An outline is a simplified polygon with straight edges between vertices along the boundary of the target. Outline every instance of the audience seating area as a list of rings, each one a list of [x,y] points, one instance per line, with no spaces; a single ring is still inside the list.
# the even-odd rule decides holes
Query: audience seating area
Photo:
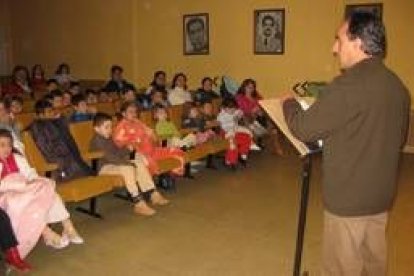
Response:
[[[101,195],[124,187],[122,176],[89,176],[62,183],[57,184],[57,191],[65,202],[70,203],[77,203],[89,201],[88,208],[78,207],[75,209],[95,217],[101,217],[97,210],[97,198]],[[29,162],[36,170],[40,174],[46,176],[50,176],[50,172],[56,169],[58,165],[49,163],[45,160],[27,129],[36,117],[34,110],[35,100],[31,99],[24,99],[23,113],[19,114],[15,118],[21,129],[26,130],[22,132],[22,139]],[[89,152],[89,145],[94,133],[91,120],[86,122],[72,123],[69,125],[71,134],[76,142],[82,157],[86,162],[94,168],[97,160],[104,155],[100,152]],[[217,138],[197,146],[185,152],[185,160],[188,165],[191,162],[203,159],[207,160],[207,167],[214,168],[214,155],[224,151],[228,148],[228,141],[221,138]],[[98,112],[104,112],[113,116],[115,121],[121,103],[118,100],[113,102],[98,103],[93,106]],[[170,119],[178,126],[180,126],[183,113],[183,106],[172,106],[168,108]],[[166,173],[179,166],[179,162],[175,159],[168,159],[159,161],[158,162],[161,174]],[[155,123],[151,111],[142,111],[139,115],[141,120],[150,127],[154,127]],[[71,108],[66,108],[61,110],[62,114],[69,115],[73,112]],[[213,101],[214,110],[219,110],[220,100]],[[190,168],[187,164],[185,177],[191,177]],[[93,84],[103,84],[99,81],[92,81]]]

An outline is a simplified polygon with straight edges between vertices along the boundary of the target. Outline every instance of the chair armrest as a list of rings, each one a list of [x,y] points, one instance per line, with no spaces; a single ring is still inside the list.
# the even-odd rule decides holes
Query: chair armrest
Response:
[[[100,151],[95,151],[93,152],[88,152],[82,153],[82,158],[87,161],[96,160],[104,157],[104,152]]]
[[[197,129],[195,128],[183,128],[185,129],[180,129],[180,133],[183,135],[187,135],[191,133],[197,132]]]

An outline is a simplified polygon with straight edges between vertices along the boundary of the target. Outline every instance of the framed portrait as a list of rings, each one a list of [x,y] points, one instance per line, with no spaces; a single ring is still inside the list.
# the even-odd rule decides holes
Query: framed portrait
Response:
[[[352,12],[359,11],[363,11],[370,12],[374,14],[379,17],[382,21],[383,9],[383,4],[381,3],[371,3],[367,4],[352,4],[346,5],[345,12],[345,18],[349,16]]]
[[[260,55],[279,55],[284,54],[285,28],[285,9],[271,9],[267,10],[254,10],[254,53]]]
[[[183,49],[184,55],[209,55],[209,15],[206,13],[201,13],[199,14],[189,14],[183,16]]]

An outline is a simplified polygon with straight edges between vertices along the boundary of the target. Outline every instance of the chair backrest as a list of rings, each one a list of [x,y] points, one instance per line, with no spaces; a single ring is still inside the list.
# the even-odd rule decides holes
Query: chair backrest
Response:
[[[32,112],[36,111],[34,109],[35,105],[35,101],[30,99],[27,99],[23,101],[22,110],[26,113]]]
[[[184,112],[184,106],[182,105],[175,105],[177,106],[173,106],[169,107],[169,111],[170,119],[179,129],[181,128],[183,112]]]
[[[140,111],[139,117],[142,122],[149,127],[153,128],[155,124],[154,119],[153,121],[153,116],[152,111],[142,111],[141,113]]]
[[[36,171],[40,174],[57,169],[57,165],[56,164],[52,164],[47,162],[38,148],[31,135],[28,131],[23,131],[22,134],[22,141],[25,147],[25,151],[26,157],[30,165],[35,168]]]
[[[84,121],[86,122],[71,123],[69,126],[70,132],[76,143],[80,152],[85,153],[89,152],[89,146],[90,142],[92,139],[94,134],[93,125],[91,121]]]
[[[222,98],[217,98],[212,100],[213,110],[214,114],[218,114],[220,112],[220,108],[222,103]]]
[[[110,102],[105,102],[107,103],[98,103],[95,105],[94,105],[97,111],[97,112],[101,112],[106,113],[110,115],[115,115],[116,111],[116,109],[114,103]]]
[[[16,121],[23,130],[27,128],[34,120],[36,117],[36,113],[32,112],[28,112],[26,113],[17,114],[15,117],[15,119]]]

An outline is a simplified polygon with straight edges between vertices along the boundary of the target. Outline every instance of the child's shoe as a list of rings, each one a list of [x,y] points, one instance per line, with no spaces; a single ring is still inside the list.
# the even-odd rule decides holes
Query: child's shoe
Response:
[[[79,235],[75,229],[73,229],[73,230],[67,233],[63,233],[63,237],[64,237],[70,241],[68,242],[74,243],[72,244],[77,244],[79,245],[84,243],[84,239]]]
[[[44,240],[46,245],[55,249],[62,249],[68,246],[70,242],[68,238],[65,236],[60,236],[56,234],[53,234],[55,235],[49,237],[45,237]]]
[[[148,206],[144,200],[141,200],[135,204],[134,208],[134,212],[137,214],[145,216],[153,216],[156,212],[155,210]]]
[[[155,191],[151,193],[150,200],[152,204],[157,205],[163,206],[169,204],[169,200],[168,200],[161,195],[158,191]]]
[[[29,272],[32,268],[29,264],[22,259],[17,249],[17,247],[13,247],[5,251],[5,261],[7,265],[23,273]]]

